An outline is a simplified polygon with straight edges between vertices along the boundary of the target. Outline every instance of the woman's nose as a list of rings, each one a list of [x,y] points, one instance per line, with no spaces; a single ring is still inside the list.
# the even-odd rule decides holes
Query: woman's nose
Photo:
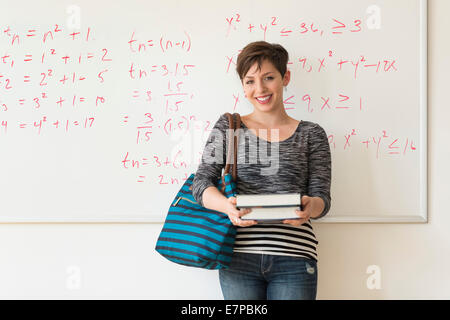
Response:
[[[256,81],[256,91],[260,93],[264,93],[266,88],[263,79],[262,81],[261,79]]]

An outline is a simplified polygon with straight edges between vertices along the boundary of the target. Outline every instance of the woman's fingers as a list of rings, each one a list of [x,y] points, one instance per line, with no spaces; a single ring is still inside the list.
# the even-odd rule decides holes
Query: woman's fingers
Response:
[[[255,222],[257,221],[251,220],[246,220],[238,219],[237,223],[235,224],[236,226],[245,227],[251,226],[257,223]]]
[[[297,226],[297,227],[302,225],[302,224],[306,222],[304,219],[297,219],[293,220],[284,220],[283,223],[285,224],[289,224],[293,226]]]
[[[230,219],[231,221],[234,225],[244,227],[253,225],[257,223],[255,220],[246,220],[241,219],[241,217],[251,212],[251,209],[240,209],[239,211],[238,209],[235,215],[230,215]]]
[[[251,212],[251,208],[242,208],[244,209],[240,209],[239,212],[239,216],[241,217]]]
[[[299,219],[288,219],[283,221],[283,223],[288,224],[295,226],[300,226],[308,221],[309,217],[309,215],[304,211],[299,210],[295,210],[296,213],[299,217]]]
[[[241,219],[241,217],[251,212],[250,208],[237,209],[235,206],[236,206],[236,198],[234,197],[227,198],[233,206],[230,213],[228,215],[233,225],[238,226],[244,227],[253,225],[257,223],[256,221],[252,220],[245,220]]]

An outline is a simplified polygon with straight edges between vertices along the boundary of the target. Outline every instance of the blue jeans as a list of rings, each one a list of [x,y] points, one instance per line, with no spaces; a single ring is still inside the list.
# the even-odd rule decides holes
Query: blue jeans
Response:
[[[229,269],[219,269],[219,278],[224,300],[315,300],[317,289],[317,264],[315,260],[301,257],[245,253],[240,253],[234,252]]]

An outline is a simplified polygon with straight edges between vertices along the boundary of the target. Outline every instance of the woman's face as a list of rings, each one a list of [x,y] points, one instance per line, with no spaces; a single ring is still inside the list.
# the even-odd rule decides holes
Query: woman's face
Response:
[[[256,63],[252,66],[244,77],[242,82],[244,91],[246,97],[258,111],[269,112],[280,108],[284,108],[283,101],[283,87],[289,83],[290,77],[290,72],[288,69],[283,78],[280,73],[270,61],[264,60],[261,64],[260,70],[258,70],[258,64]]]

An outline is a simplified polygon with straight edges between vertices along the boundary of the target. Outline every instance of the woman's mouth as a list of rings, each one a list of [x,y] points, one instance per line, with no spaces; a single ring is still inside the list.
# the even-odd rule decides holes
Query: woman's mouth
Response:
[[[271,94],[269,95],[258,97],[255,99],[261,104],[266,104],[270,102],[272,96]]]

